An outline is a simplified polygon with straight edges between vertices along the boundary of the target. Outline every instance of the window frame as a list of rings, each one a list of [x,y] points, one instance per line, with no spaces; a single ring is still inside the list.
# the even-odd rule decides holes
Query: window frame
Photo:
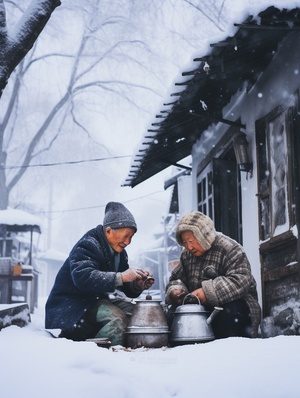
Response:
[[[257,185],[259,228],[259,236],[261,241],[276,241],[279,237],[284,235],[296,224],[295,209],[295,200],[294,195],[292,163],[293,155],[293,126],[295,107],[278,106],[267,115],[256,122],[257,173]],[[274,159],[272,156],[271,139],[271,135],[275,132],[271,128],[272,123],[274,124],[282,118],[284,122],[285,144],[286,157],[287,161],[285,167],[285,192],[286,220],[285,224],[276,224],[276,219],[275,217],[276,211],[275,207],[277,202],[274,201],[274,167],[271,163]]]

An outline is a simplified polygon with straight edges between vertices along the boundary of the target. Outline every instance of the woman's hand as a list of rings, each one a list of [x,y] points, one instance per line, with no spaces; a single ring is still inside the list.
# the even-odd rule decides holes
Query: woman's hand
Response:
[[[174,288],[176,289],[172,289],[169,295],[169,298],[173,305],[174,305],[178,306],[182,304],[183,300],[187,293],[186,291],[180,288]]]
[[[206,303],[206,297],[204,292],[202,288],[199,288],[195,290],[190,294],[197,296],[199,299],[202,305],[205,305]]]

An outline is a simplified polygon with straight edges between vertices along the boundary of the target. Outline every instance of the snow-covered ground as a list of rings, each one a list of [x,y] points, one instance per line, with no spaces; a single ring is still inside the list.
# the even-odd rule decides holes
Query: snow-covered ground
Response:
[[[92,398],[145,398],[164,397],[249,398],[299,398],[300,394],[299,372],[300,336],[282,336],[265,339],[232,338],[199,344],[195,344],[171,348],[126,350],[119,346],[110,349],[100,348],[95,343],[83,342],[74,342],[64,339],[56,339],[43,329],[44,306],[43,302],[32,316],[32,323],[22,329],[13,325],[0,331],[0,344],[1,362],[0,366],[1,384],[0,389],[2,398],[81,398],[85,397]]]

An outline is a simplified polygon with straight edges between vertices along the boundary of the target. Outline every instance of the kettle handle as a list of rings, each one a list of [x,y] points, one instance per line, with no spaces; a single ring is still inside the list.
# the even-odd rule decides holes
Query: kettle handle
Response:
[[[200,304],[201,306],[200,300],[197,296],[191,293],[188,293],[184,298],[182,304],[183,306],[185,303],[185,299],[189,296],[193,296],[197,298],[199,306]]]

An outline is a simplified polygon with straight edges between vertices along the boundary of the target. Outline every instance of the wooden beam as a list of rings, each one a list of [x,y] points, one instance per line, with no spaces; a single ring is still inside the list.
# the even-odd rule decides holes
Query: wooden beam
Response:
[[[269,282],[279,280],[286,277],[298,274],[299,276],[299,267],[298,263],[293,265],[275,268],[275,269],[265,272],[264,272],[262,276],[263,282]]]

